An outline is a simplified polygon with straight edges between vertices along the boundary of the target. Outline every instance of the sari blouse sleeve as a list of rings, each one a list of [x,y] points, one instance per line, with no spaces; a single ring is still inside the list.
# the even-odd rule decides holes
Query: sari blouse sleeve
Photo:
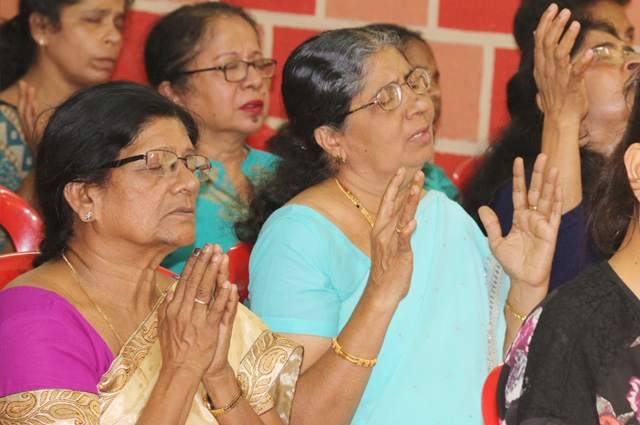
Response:
[[[277,332],[333,337],[338,333],[340,303],[339,294],[332,284],[330,276],[330,261],[315,233],[322,229],[312,229],[312,222],[289,215],[273,217],[266,223],[252,252],[250,264],[250,284],[249,293],[251,309],[273,330]]]
[[[40,288],[30,287],[16,287],[0,292],[0,333],[2,340],[0,347],[0,397],[16,393],[44,389],[63,389],[86,392],[97,394],[97,384],[102,376],[108,369],[114,357],[105,342],[73,306],[57,294]]]

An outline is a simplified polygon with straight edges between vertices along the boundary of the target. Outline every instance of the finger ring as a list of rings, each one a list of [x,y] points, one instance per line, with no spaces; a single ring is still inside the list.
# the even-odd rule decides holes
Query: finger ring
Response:
[[[196,296],[195,301],[197,303],[199,303],[204,305],[208,305],[208,303],[201,300],[199,300]]]
[[[396,225],[395,232],[398,234],[400,234],[402,230],[402,228],[397,226]]]
[[[535,211],[539,210],[537,209],[539,208],[535,205],[529,205],[529,209]]]

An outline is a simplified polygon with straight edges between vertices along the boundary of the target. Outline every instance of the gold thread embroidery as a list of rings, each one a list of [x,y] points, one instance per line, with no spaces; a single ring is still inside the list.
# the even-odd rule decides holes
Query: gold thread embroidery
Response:
[[[10,395],[0,398],[0,425],[48,424],[99,425],[100,408],[97,395],[92,393],[58,389],[39,390],[23,392]]]
[[[269,409],[273,404],[263,400],[267,397],[272,384],[284,365],[287,361],[292,351],[298,347],[295,343],[278,334],[265,330],[258,338],[244,357],[239,367],[237,379],[249,402],[255,411],[260,414]]]

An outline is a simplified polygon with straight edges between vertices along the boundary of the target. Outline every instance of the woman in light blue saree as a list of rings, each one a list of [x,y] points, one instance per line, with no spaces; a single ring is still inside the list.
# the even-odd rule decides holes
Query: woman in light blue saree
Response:
[[[498,361],[529,311],[545,296],[562,203],[561,191],[554,188],[558,170],[551,169],[545,178],[545,157],[537,161],[531,190],[527,194],[521,160],[514,165],[514,202],[517,206],[511,233],[503,239],[495,215],[487,208],[481,211],[489,236],[489,243],[463,209],[438,191],[423,191],[422,166],[433,156],[433,105],[428,94],[429,74],[422,68],[412,68],[398,48],[397,40],[384,33],[359,28],[330,31],[310,39],[295,50],[284,65],[282,92],[293,135],[273,177],[255,197],[248,220],[237,225],[239,239],[256,244],[251,257],[249,297],[252,310],[273,329],[305,347],[305,356],[292,410],[292,423],[371,424],[481,424],[480,395],[483,379]]]

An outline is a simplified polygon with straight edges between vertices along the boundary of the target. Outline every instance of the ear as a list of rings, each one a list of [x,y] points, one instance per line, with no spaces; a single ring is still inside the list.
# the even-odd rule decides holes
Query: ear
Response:
[[[158,91],[163,95],[182,107],[185,107],[184,103],[181,96],[174,89],[169,81],[164,81],[158,86]]]
[[[97,211],[99,203],[99,199],[96,188],[80,182],[71,182],[66,185],[64,189],[64,194],[65,198],[80,220],[84,222],[89,222],[95,220],[97,217]]]
[[[33,39],[36,43],[42,46],[48,44],[48,37],[53,31],[54,33],[54,28],[49,18],[43,15],[38,12],[33,12],[29,17],[29,22],[30,32]]]
[[[345,160],[348,158],[341,144],[341,134],[338,132],[325,125],[314,130],[314,137],[319,146],[329,154],[333,158],[340,156]]]
[[[624,156],[624,162],[631,188],[633,191],[636,198],[640,201],[640,143],[635,143],[630,146],[627,149]]]

